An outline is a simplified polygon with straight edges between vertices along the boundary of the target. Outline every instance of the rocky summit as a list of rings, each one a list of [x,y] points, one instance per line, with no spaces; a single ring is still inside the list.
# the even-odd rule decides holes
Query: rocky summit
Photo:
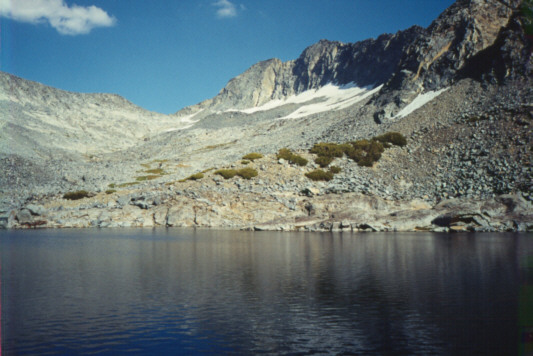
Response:
[[[0,72],[0,228],[75,227],[175,226],[265,230],[436,231],[533,231],[533,107],[532,64],[533,33],[532,2],[528,0],[459,0],[444,12],[427,28],[415,27],[355,43],[344,43],[322,40],[304,50],[298,59],[286,62],[275,59],[260,62],[227,83],[217,96],[167,116],[147,111],[116,95],[70,93]]]

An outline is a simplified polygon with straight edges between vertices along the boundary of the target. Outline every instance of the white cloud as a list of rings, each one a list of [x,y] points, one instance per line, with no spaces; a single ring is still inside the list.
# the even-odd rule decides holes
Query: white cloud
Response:
[[[227,0],[219,0],[213,3],[213,5],[217,7],[218,7],[218,9],[216,13],[219,18],[226,18],[235,17],[237,14],[237,10],[235,5],[229,1]]]
[[[116,22],[115,18],[109,15],[103,10],[95,6],[90,6],[86,7],[75,5],[69,6],[62,0],[0,0],[0,16],[7,17],[17,21],[26,22],[35,24],[47,22],[61,34],[71,35],[86,34],[96,27],[105,27],[112,26]]]

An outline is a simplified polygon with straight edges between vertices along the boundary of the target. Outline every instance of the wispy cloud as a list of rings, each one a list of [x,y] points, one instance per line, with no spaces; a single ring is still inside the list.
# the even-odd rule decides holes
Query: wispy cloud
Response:
[[[84,6],[73,5],[70,7],[62,0],[0,0],[0,16],[7,17],[17,21],[25,22],[35,24],[43,23],[47,22],[61,34],[71,35],[88,34],[93,28],[100,27],[107,27],[115,24],[116,19],[100,8],[93,6],[84,7]]]
[[[237,9],[235,5],[231,2],[227,0],[219,0],[213,3],[213,5],[217,7],[218,7],[218,9],[216,13],[219,18],[229,18],[237,16]]]

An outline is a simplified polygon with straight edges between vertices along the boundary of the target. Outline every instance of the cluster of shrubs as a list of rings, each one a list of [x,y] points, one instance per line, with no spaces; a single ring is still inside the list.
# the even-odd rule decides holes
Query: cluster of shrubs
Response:
[[[250,179],[257,176],[259,174],[258,173],[255,169],[247,167],[248,168],[243,168],[238,170],[234,169],[222,169],[215,171],[215,174],[221,175],[224,179],[230,179],[236,176],[240,176],[244,179]]]
[[[286,148],[283,148],[279,150],[277,155],[277,159],[283,159],[289,162],[290,163],[295,164],[301,166],[306,166],[308,162],[306,159],[294,153],[290,150]]]
[[[404,136],[397,132],[389,132],[375,137],[370,140],[362,139],[364,140],[353,141],[342,144],[328,143],[321,143],[315,144],[309,152],[317,155],[315,162],[323,168],[328,167],[331,162],[336,158],[341,158],[344,154],[356,162],[361,166],[371,167],[376,162],[380,159],[385,148],[389,148],[393,145],[401,146],[405,146],[407,142]]]

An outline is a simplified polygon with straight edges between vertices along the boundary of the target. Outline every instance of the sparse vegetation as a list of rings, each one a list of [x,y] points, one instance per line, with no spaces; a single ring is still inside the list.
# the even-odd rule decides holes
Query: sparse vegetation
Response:
[[[241,164],[246,165],[250,163],[251,162],[247,160],[243,160],[242,159]]]
[[[107,186],[112,189],[115,188],[116,188],[116,184],[115,183],[111,183]]]
[[[263,156],[262,154],[254,152],[252,152],[242,157],[243,160],[254,161],[254,160],[262,158]]]
[[[114,189],[109,189],[104,192],[109,195],[110,194],[112,194],[116,192],[116,190]]]
[[[389,132],[375,137],[371,140],[363,139],[342,144],[328,143],[317,143],[310,149],[310,153],[318,154],[315,162],[323,168],[328,167],[331,162],[336,158],[342,157],[344,154],[348,157],[356,162],[361,166],[371,167],[376,162],[380,159],[385,148],[391,147],[391,145],[404,146],[407,144],[406,138],[401,134],[397,132]]]
[[[277,158],[286,160],[293,164],[296,164],[300,166],[306,166],[308,162],[306,159],[298,155],[293,153],[293,152],[286,148],[283,148],[278,151]]]
[[[305,176],[314,181],[329,181],[334,178],[333,177],[333,173],[319,169],[317,169],[312,171],[305,174]]]
[[[145,176],[139,176],[134,178],[138,181],[143,181],[152,180],[160,177],[160,175],[147,175]]]
[[[89,193],[87,191],[83,190],[78,190],[80,191],[68,192],[63,195],[63,199],[72,200],[77,200],[89,197]]]

